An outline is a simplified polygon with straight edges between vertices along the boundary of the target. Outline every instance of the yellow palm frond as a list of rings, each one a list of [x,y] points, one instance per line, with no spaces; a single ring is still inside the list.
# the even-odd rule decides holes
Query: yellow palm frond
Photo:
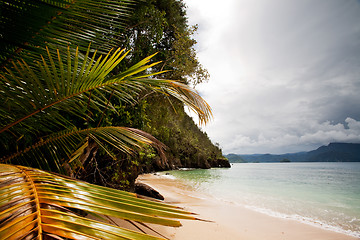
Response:
[[[191,213],[167,204],[137,198],[135,194],[94,185],[84,182],[70,179],[39,170],[26,167],[0,164],[0,239],[21,239],[26,238],[41,239],[49,235],[73,239],[162,239],[154,237],[83,217],[75,213],[74,209],[96,214],[101,214],[128,220],[177,227],[181,225],[177,219],[196,219]]]

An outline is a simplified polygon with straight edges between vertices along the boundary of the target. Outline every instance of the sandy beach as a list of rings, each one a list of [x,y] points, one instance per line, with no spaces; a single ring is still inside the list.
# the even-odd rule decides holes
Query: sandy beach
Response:
[[[152,227],[168,238],[174,240],[205,239],[208,240],[219,239],[268,240],[302,240],[306,239],[317,240],[354,240],[359,238],[354,237],[313,226],[297,221],[289,219],[285,219],[269,216],[241,206],[219,200],[201,193],[193,191],[190,187],[185,185],[178,180],[163,177],[158,175],[148,174],[139,176],[138,181],[146,184],[152,187],[161,193],[165,198],[165,202],[170,203],[183,208],[186,210],[199,214],[198,218],[209,221],[198,221],[182,220],[182,227],[176,228],[157,226]]]

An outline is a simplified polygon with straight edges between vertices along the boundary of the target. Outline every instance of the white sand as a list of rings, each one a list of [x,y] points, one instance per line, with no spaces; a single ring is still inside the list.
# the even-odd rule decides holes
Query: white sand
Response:
[[[354,237],[316,227],[303,223],[297,221],[273,217],[239,206],[212,198],[201,193],[195,192],[177,180],[166,178],[151,174],[140,175],[138,181],[147,184],[160,192],[165,198],[165,202],[173,204],[182,207],[186,210],[199,214],[198,218],[214,221],[212,222],[181,220],[183,226],[179,228],[175,228],[158,226],[153,227],[170,239],[177,240],[189,240],[194,239],[199,240],[203,239],[210,240],[216,239],[229,240],[237,239],[250,240],[354,240],[359,238]]]

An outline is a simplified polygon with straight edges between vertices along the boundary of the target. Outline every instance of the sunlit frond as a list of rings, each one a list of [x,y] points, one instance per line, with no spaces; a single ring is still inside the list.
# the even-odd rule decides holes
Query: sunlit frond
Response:
[[[176,219],[196,219],[192,214],[170,205],[137,198],[135,194],[98,186],[48,173],[40,170],[25,167],[0,164],[0,217],[2,221],[0,227],[0,239],[42,239],[47,236],[55,236],[61,239],[65,238],[76,239],[163,239],[129,230],[80,216],[74,212],[74,209],[96,214],[101,214],[129,220],[145,222],[177,227],[181,225]]]

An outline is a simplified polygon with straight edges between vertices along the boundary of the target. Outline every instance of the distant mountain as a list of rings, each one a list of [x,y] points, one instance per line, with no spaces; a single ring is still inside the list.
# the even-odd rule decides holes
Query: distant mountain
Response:
[[[311,151],[307,153],[307,161],[315,161],[340,162],[338,161],[345,162],[355,162],[360,161],[360,144],[344,143],[331,143],[327,146],[323,146],[318,148],[318,149]]]
[[[232,163],[253,162],[288,162],[289,159],[292,162],[360,162],[360,144],[356,143],[331,143],[326,146],[322,146],[315,150],[307,152],[303,152],[282,154],[277,155],[273,154],[229,154],[224,156]]]
[[[235,154],[229,154],[224,156],[229,160],[230,163],[243,163],[247,162],[239,155]]]

